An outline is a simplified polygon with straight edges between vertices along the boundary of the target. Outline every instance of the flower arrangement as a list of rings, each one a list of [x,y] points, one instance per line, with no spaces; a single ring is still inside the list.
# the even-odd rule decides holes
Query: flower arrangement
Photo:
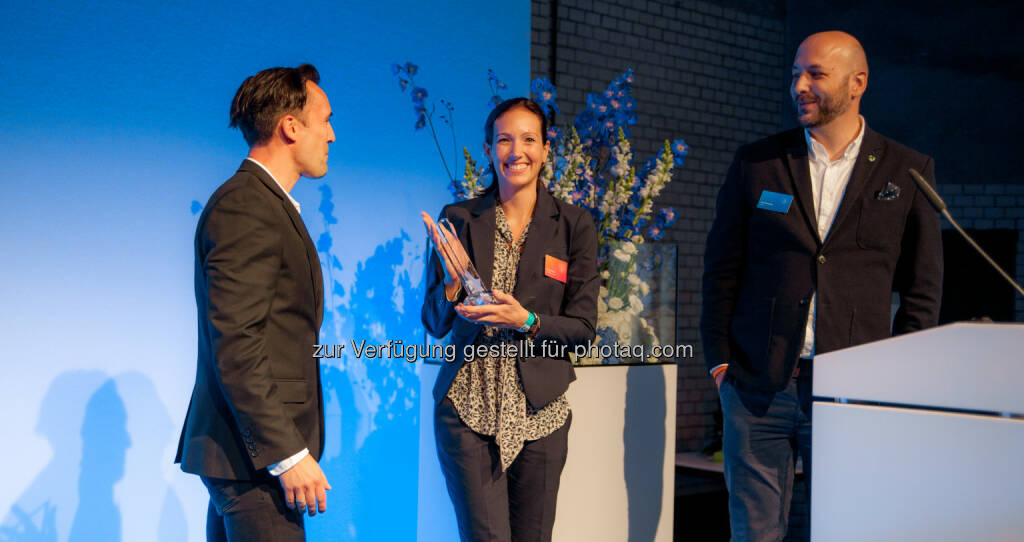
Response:
[[[655,213],[653,203],[671,180],[673,169],[684,164],[689,148],[684,140],[666,141],[657,157],[648,158],[639,170],[633,165],[630,127],[638,122],[637,103],[632,94],[633,72],[630,68],[613,80],[603,92],[588,94],[585,108],[564,128],[553,122],[560,113],[555,86],[546,78],[535,79],[530,85],[531,97],[549,118],[548,138],[552,147],[539,179],[554,197],[590,210],[597,226],[599,246],[599,268],[602,284],[599,296],[598,342],[611,330],[621,345],[639,339],[649,344],[659,344],[653,328],[641,314],[651,287],[637,274],[639,247],[646,239],[660,240],[676,219],[675,209],[663,208]],[[461,180],[452,175],[434,127],[434,114],[451,129],[454,149],[454,106],[445,100],[426,106],[427,91],[413,83],[419,68],[414,63],[391,65],[402,92],[409,87],[416,117],[415,130],[429,127],[449,180],[449,189],[457,200],[477,197],[484,189],[486,167],[479,166],[465,146],[462,155],[465,165]],[[502,102],[500,92],[507,88],[492,70],[488,70],[491,108]],[[458,154],[452,151],[453,164],[457,165]],[[637,325],[643,337],[633,337]],[[583,363],[598,363],[602,360],[584,360]]]

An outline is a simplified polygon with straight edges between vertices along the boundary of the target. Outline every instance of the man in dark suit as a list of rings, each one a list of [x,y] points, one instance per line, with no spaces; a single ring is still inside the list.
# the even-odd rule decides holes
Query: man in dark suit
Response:
[[[322,320],[323,292],[319,257],[300,216],[298,204],[288,193],[302,175],[316,179],[327,173],[328,144],[335,140],[330,123],[331,109],[315,68],[309,64],[293,68],[272,68],[247,78],[238,90],[231,105],[231,125],[240,128],[251,150],[235,175],[214,192],[199,219],[195,240],[195,289],[199,327],[196,381],[176,456],[184,471],[200,475],[210,494],[207,525],[208,540],[304,540],[303,513],[325,512],[329,485],[317,462],[324,447],[324,426],[319,367],[312,354]]]
[[[785,536],[794,476],[795,452],[802,457],[808,490],[810,477],[811,375],[814,355],[936,325],[941,291],[941,239],[938,217],[907,172],[915,167],[933,184],[933,160],[871,130],[859,113],[860,100],[867,87],[868,69],[863,49],[854,37],[841,32],[825,32],[810,36],[799,46],[792,70],[791,94],[803,129],[790,130],[739,148],[718,197],[715,217],[706,245],[701,328],[707,366],[718,385],[724,416],[723,446],[733,540],[780,540]],[[891,317],[892,291],[899,293],[900,309]]]

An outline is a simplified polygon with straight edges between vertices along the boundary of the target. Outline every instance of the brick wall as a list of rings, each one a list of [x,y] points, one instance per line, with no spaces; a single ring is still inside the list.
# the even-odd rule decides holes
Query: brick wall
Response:
[[[660,150],[665,139],[684,138],[691,147],[685,166],[677,170],[674,179],[657,203],[675,207],[680,218],[662,242],[678,244],[678,274],[677,343],[695,345],[695,358],[680,363],[677,404],[677,451],[699,450],[712,425],[712,414],[718,404],[712,381],[706,373],[699,336],[700,286],[704,241],[711,222],[716,193],[737,147],[777,131],[787,95],[788,78],[784,11],[775,7],[738,0],[712,3],[696,1],[646,0],[625,1],[533,0],[532,7],[531,76],[550,77],[556,85],[562,114],[556,122],[564,126],[584,107],[586,93],[599,92],[627,67],[635,68],[634,95],[638,102],[639,123],[633,127],[633,151],[637,165]]]
[[[1015,280],[1020,284],[1024,284],[1024,184],[943,184],[939,183],[938,191],[946,203],[951,214],[964,229],[986,230],[995,229],[1017,230],[1018,235],[1015,264],[1016,270]],[[1024,297],[1015,294],[1015,321],[1024,323]],[[943,229],[951,229],[949,223],[943,220]]]

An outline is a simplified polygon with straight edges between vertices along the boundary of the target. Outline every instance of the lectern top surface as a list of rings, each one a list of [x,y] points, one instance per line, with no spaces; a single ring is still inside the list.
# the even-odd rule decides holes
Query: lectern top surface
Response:
[[[815,396],[943,408],[1024,414],[1024,324],[1000,324],[956,323],[824,354],[814,359],[814,392]]]

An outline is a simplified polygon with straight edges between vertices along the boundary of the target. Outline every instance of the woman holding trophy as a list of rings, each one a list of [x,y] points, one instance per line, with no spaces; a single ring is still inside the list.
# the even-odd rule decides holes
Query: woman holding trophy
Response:
[[[595,338],[598,286],[596,227],[588,211],[553,198],[537,179],[549,151],[547,120],[538,105],[524,97],[504,101],[491,112],[485,124],[485,146],[494,181],[480,197],[444,206],[437,224],[425,212],[422,216],[435,248],[427,268],[427,286],[421,318],[430,334],[440,339],[450,332],[458,360],[443,365],[434,387],[436,441],[442,469],[457,516],[461,540],[550,541],[560,476],[565,461],[571,413],[564,394],[575,375],[568,355]]]

